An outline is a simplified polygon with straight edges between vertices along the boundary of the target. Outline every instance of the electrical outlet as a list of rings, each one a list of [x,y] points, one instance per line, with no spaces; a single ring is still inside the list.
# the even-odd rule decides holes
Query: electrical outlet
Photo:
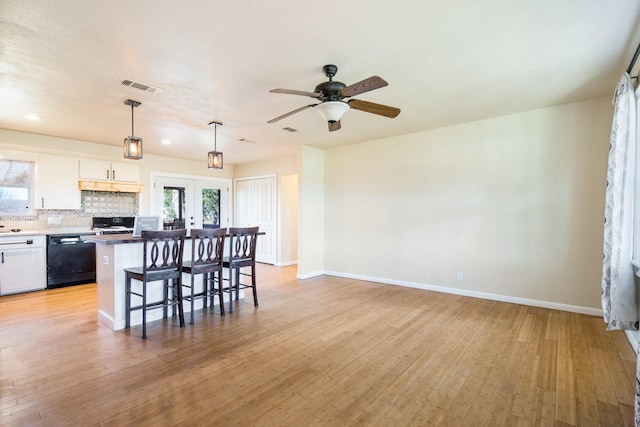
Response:
[[[463,279],[463,272],[457,272],[457,279],[458,281],[462,281]]]
[[[107,256],[103,256],[103,264],[105,265],[109,265],[109,257]]]
[[[51,216],[49,217],[48,218],[48,224],[51,225],[57,225],[61,224],[61,217]]]

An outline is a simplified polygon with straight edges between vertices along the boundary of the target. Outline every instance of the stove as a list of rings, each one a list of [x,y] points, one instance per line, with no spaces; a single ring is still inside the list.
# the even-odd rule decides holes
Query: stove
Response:
[[[102,234],[125,234],[133,232],[135,217],[93,217],[92,222],[92,229]]]

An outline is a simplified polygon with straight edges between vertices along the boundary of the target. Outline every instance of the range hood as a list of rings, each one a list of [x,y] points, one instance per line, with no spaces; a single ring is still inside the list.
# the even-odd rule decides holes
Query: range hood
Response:
[[[79,183],[79,189],[82,190],[98,191],[111,192],[120,192],[141,193],[144,189],[144,185],[140,184],[117,182],[96,181],[80,180]]]

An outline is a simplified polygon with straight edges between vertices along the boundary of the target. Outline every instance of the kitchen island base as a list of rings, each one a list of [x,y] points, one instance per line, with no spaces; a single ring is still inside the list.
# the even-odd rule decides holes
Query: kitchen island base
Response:
[[[86,236],[86,240],[96,243],[96,272],[98,292],[98,317],[100,321],[114,330],[120,330],[125,328],[125,274],[124,269],[141,265],[143,249],[142,239],[133,237],[129,234],[116,235]],[[149,287],[148,297],[149,301],[162,300],[162,287],[159,282],[157,287]],[[158,320],[163,318],[162,310],[152,310],[147,313],[147,322]],[[138,311],[131,314],[131,326],[142,324],[142,313]],[[184,260],[191,259],[191,244],[186,240],[184,250]],[[202,287],[202,281],[199,276],[196,281],[196,293]],[[202,310],[202,299],[195,301],[195,309]],[[189,283],[189,275],[183,273],[183,283]],[[132,281],[132,286],[142,286],[138,281]],[[185,303],[185,312],[190,312],[190,306]],[[214,306],[216,311],[218,310],[218,302],[216,297]],[[228,302],[229,295],[225,293],[225,301]],[[241,290],[240,299],[244,298],[244,294]]]

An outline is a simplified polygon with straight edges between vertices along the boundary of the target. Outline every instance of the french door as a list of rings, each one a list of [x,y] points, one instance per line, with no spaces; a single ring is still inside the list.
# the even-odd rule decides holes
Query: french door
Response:
[[[176,227],[192,229],[228,227],[230,207],[229,200],[229,180],[216,180],[196,179],[166,176],[156,176],[153,182],[154,188],[154,194],[152,206],[153,214],[161,216],[165,228],[172,228]]]

